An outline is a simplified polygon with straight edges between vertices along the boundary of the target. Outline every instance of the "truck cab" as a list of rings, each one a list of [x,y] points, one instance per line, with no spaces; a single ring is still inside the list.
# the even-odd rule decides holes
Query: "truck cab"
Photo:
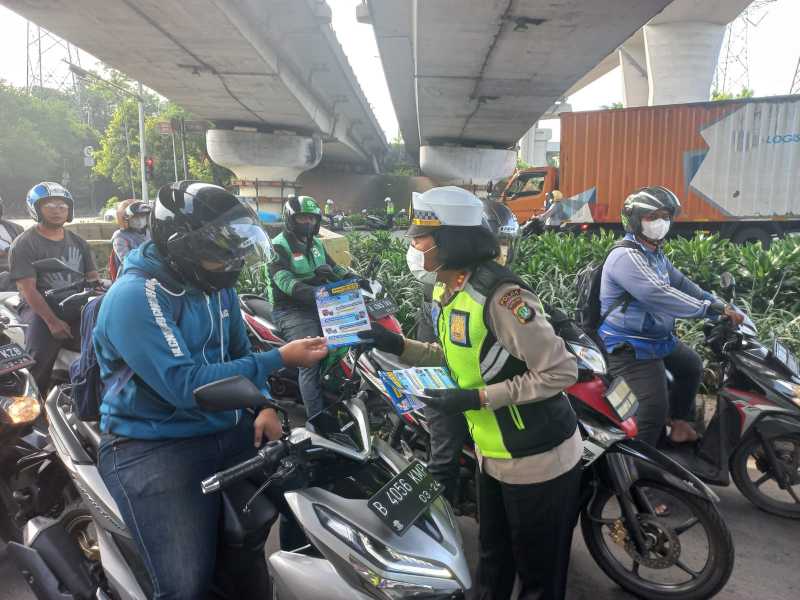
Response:
[[[509,207],[515,215],[521,224],[540,214],[545,210],[546,197],[548,193],[558,189],[558,171],[555,167],[533,167],[517,171],[509,180],[499,199]]]

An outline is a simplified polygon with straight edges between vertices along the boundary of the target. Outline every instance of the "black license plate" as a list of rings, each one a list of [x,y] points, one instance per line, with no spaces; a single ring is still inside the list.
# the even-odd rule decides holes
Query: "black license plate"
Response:
[[[796,376],[800,374],[800,370],[798,367],[798,361],[794,354],[776,339],[773,346],[773,354],[776,359],[789,370],[792,374]]]
[[[635,415],[638,410],[638,400],[636,396],[630,388],[623,378],[616,378],[607,391],[605,396],[611,407],[621,421],[623,421]]]
[[[371,302],[367,305],[367,310],[372,320],[377,320],[397,312],[397,306],[393,300],[389,297]]]
[[[402,535],[417,519],[438,497],[443,491],[443,486],[432,477],[423,464],[418,461],[414,461],[396,476],[368,501],[370,509],[385,523],[398,534]]]
[[[6,374],[31,365],[35,362],[30,355],[26,353],[22,347],[15,343],[0,346],[0,375]]]

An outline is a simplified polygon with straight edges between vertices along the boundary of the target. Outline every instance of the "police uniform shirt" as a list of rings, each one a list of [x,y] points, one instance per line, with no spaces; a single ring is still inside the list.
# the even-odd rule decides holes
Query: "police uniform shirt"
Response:
[[[528,369],[525,373],[485,387],[486,406],[493,410],[513,404],[522,404],[549,399],[577,381],[577,364],[575,358],[567,351],[563,340],[557,336],[543,313],[541,303],[535,294],[514,284],[504,284],[497,288],[491,298],[486,324],[500,343],[510,354],[526,363]],[[504,483],[515,484],[539,483],[558,477],[573,468],[580,459],[582,447],[579,429],[572,436],[551,450],[522,458],[500,459],[481,457],[476,448],[481,467],[487,474]],[[439,345],[407,339],[401,360],[409,364],[434,366],[445,364],[444,355]]]

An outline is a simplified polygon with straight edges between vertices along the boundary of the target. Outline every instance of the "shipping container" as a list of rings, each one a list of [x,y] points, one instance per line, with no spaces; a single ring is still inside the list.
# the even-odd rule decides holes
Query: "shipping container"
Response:
[[[516,173],[503,192],[502,198],[522,221],[542,212],[548,192],[558,190],[562,197],[564,219],[586,230],[600,226],[619,226],[621,207],[627,195],[643,186],[662,185],[674,191],[681,200],[683,210],[675,230],[709,229],[738,241],[763,240],[800,228],[800,96],[777,97],[568,113],[561,114],[560,170],[550,167],[532,168]]]

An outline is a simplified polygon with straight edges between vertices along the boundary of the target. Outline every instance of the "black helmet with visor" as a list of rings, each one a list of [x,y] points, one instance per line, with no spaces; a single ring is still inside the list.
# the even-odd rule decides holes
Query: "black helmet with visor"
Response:
[[[160,188],[150,219],[152,238],[159,251],[173,269],[187,282],[206,292],[210,292],[234,286],[242,270],[264,265],[272,259],[272,246],[255,213],[232,194],[219,186],[195,181],[181,181]]]

